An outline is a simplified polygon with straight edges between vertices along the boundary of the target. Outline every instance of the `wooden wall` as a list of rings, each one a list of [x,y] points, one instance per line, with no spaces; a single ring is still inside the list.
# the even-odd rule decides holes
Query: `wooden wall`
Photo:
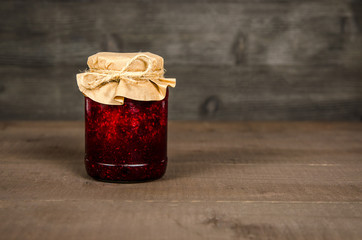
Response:
[[[89,0],[59,1],[17,1],[3,0],[0,4],[0,76],[0,120],[32,120],[65,119],[74,120],[83,118],[83,100],[75,81],[75,74],[86,67],[87,56],[100,51],[149,51],[163,56],[166,61],[167,77],[177,77],[177,87],[171,91],[169,119],[187,120],[362,120],[362,1],[282,0],[245,0],[179,1],[175,0],[135,1],[93,1]]]

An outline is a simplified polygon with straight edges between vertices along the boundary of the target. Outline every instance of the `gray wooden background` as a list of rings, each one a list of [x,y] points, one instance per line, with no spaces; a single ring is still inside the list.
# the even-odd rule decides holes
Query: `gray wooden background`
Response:
[[[75,74],[86,67],[87,56],[100,51],[149,51],[163,56],[166,61],[167,77],[177,77],[177,87],[171,91],[169,115],[170,119],[183,120],[351,120],[360,121],[362,117],[362,1],[322,0],[303,1],[291,0],[245,0],[179,1],[175,0],[135,1],[93,1],[89,0],[59,1],[16,1],[2,0],[0,4],[0,76],[0,120],[78,120],[83,118],[83,98],[76,85]]]

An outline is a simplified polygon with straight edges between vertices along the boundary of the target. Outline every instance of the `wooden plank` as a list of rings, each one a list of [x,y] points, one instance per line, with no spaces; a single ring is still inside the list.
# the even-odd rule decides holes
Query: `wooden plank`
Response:
[[[157,0],[150,3],[143,1],[49,1],[40,3],[32,1],[1,1],[0,13],[4,18],[0,25],[0,76],[0,120],[82,120],[82,100],[74,81],[74,74],[86,68],[86,57],[98,51],[150,51],[165,56],[168,76],[176,76],[179,82],[170,99],[170,119],[187,120],[360,120],[362,115],[362,88],[360,63],[362,59],[361,2],[357,1],[335,1],[332,5],[322,0],[300,2],[291,0],[259,1],[169,1]]]
[[[362,81],[360,81],[362,72],[358,70],[354,71],[340,68],[318,67],[305,68],[293,67],[275,67],[271,68],[259,67],[242,68],[230,67],[192,67],[188,70],[179,68],[169,70],[182,76],[176,88],[171,93],[170,116],[175,115],[174,119],[180,119],[205,120],[209,119],[222,120],[276,120],[280,119],[287,120],[359,120],[362,113]]]
[[[93,181],[86,175],[83,164],[84,144],[82,126],[58,123],[44,123],[33,126],[29,124],[16,124],[4,125],[1,136],[1,149],[0,153],[2,176],[1,185],[3,189],[2,197],[6,199],[109,199],[130,200],[134,199],[155,200],[221,200],[318,201],[348,201],[353,202],[362,200],[361,187],[362,178],[361,169],[362,141],[361,124],[286,124],[273,123],[221,124],[174,123],[170,125],[169,142],[169,167],[166,175],[162,180],[144,184],[126,185],[122,186]],[[49,192],[49,185],[54,189]],[[94,195],[101,190],[102,194]]]
[[[316,239],[335,240],[342,239],[359,240],[362,235],[360,224],[362,216],[362,203],[280,203],[258,202],[153,202],[145,201],[95,200],[89,199],[87,200],[70,200],[66,201],[52,200],[0,201],[2,215],[0,229],[3,238],[10,239],[41,239],[45,238],[58,239],[140,239],[275,239],[282,240],[297,239]]]
[[[362,186],[361,161],[362,127],[361,123],[269,122],[220,123],[214,122],[169,122],[169,166],[165,177],[157,181],[139,184],[117,184],[98,182],[89,178],[85,173],[82,159],[84,153],[83,124],[79,122],[0,122],[0,234],[5,239],[40,239],[44,238],[61,239],[100,239],[280,239],[360,239],[362,235],[360,224],[362,217]]]
[[[276,120],[280,119],[289,120],[352,120],[359,121],[362,115],[362,70],[354,70],[341,68],[317,67],[304,68],[294,67],[274,68],[258,67],[247,67],[243,68],[233,67],[194,66],[190,65],[175,66],[169,65],[168,71],[178,78],[177,88],[171,90],[170,96],[169,115],[170,119],[208,120]],[[58,119],[77,120],[83,119],[83,95],[79,92],[75,79],[75,74],[81,70],[83,66],[68,66],[32,68],[7,67],[1,66],[0,73],[3,77],[0,83],[0,119],[7,120],[16,119],[39,120],[37,119],[52,120]]]
[[[325,4],[324,0],[299,2],[295,1],[223,1],[160,1],[149,3],[142,1],[96,1],[65,1],[49,1],[35,4],[30,1],[2,1],[0,10],[5,19],[0,24],[2,41],[0,55],[0,64],[31,65],[84,64],[87,56],[98,51],[136,51],[147,50],[163,55],[171,64],[244,65],[327,65],[358,66],[362,58],[360,47],[362,37],[358,20],[362,14],[358,11],[361,4],[356,1],[337,1],[332,4]]]

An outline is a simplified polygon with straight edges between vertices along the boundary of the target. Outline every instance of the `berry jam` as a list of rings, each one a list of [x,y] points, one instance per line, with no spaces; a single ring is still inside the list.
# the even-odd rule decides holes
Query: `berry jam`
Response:
[[[85,145],[86,149],[85,162],[86,169],[89,175],[97,180],[117,182],[135,182],[152,180],[160,178],[165,174],[167,163],[167,126],[168,104],[168,91],[165,99],[158,101],[138,101],[125,98],[124,105],[107,105],[96,102],[85,96]]]

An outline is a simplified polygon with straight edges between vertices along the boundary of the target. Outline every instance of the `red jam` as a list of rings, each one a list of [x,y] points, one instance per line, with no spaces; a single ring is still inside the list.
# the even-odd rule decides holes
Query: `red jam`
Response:
[[[85,144],[86,150],[85,161],[86,169],[89,175],[97,180],[121,182],[131,182],[146,181],[160,178],[165,174],[167,163],[167,125],[168,103],[168,92],[164,100],[158,101],[137,101],[125,98],[124,105],[107,105],[96,102],[85,96]]]

